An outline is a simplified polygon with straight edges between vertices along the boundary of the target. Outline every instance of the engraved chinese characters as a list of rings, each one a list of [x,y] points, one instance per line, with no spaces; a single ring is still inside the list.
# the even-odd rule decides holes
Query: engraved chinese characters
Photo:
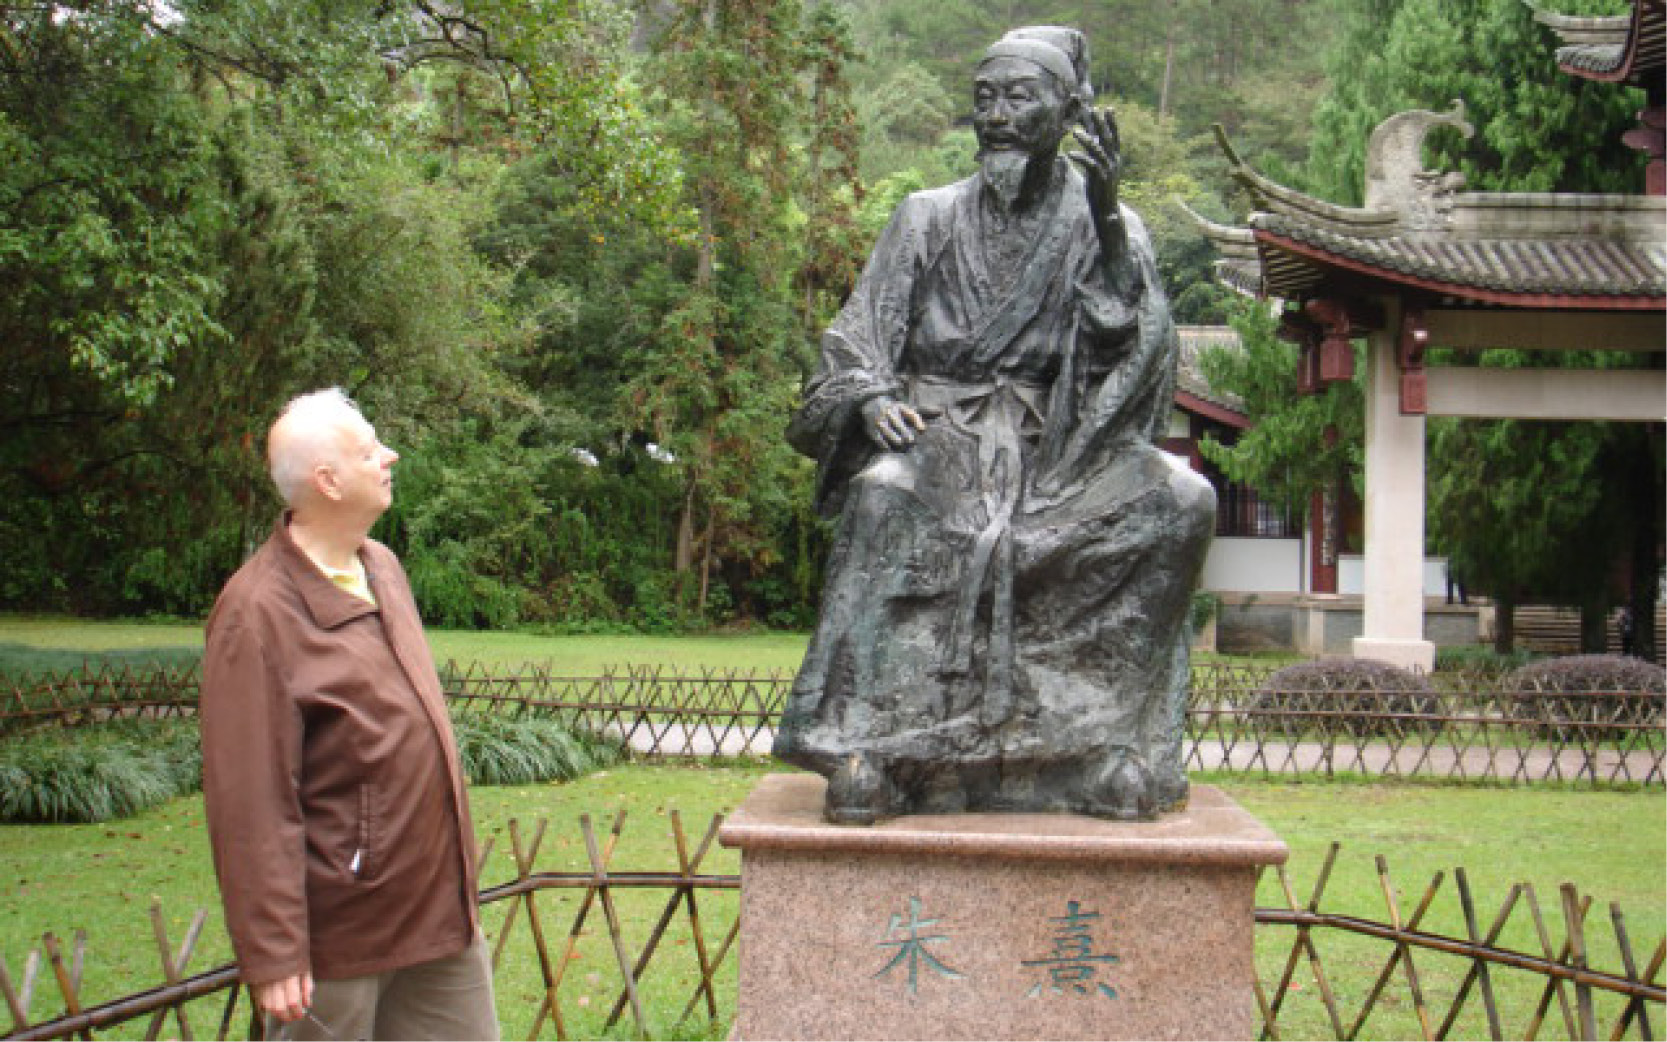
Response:
[[[818,624],[777,733],[776,755],[829,777],[824,815],[834,822],[863,824],[910,812],[1075,811],[1111,818],[1148,819],[1187,802],[1180,748],[1188,676],[1187,609],[1213,527],[1214,497],[1208,483],[1152,444],[1168,417],[1178,348],[1148,238],[1137,216],[1116,201],[1120,156],[1114,120],[1091,109],[1086,42],[1072,29],[1041,27],[1013,31],[991,47],[974,75],[974,125],[980,144],[980,171],[963,182],[910,196],[882,235],[851,298],[828,332],[788,438],[819,463],[818,505],[838,519]],[[1081,151],[1060,155],[1065,133],[1073,132]]]
[[[1084,909],[1078,900],[1068,900],[1060,915],[1048,917],[1048,950],[1020,962],[1036,980],[1024,995],[1029,999],[1080,996],[1115,999],[1118,993],[1101,973],[1120,961],[1118,956],[1100,948],[1096,933],[1101,925],[1101,913]],[[923,901],[918,897],[909,897],[906,912],[892,914],[879,946],[893,952],[874,976],[878,980],[896,975],[911,996],[918,994],[923,976],[929,974],[953,982],[967,978],[946,961],[955,941],[952,926],[923,914]]]

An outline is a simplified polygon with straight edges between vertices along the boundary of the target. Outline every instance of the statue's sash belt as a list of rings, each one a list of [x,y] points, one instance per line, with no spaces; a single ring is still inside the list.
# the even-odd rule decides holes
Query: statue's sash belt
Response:
[[[1009,692],[1012,649],[1011,560],[1010,524],[1024,485],[1023,437],[1040,431],[1049,393],[1048,386],[1003,379],[979,382],[961,382],[932,377],[914,377],[909,384],[915,406],[940,413],[958,427],[977,434],[981,484],[978,490],[989,510],[987,523],[977,536],[962,579],[939,670],[947,674],[965,674],[970,670],[973,631],[978,604],[994,563],[994,593],[986,697],[1004,708]]]
[[[1012,427],[1015,432],[1030,434],[1040,430],[1050,394],[1049,385],[1000,378],[987,381],[967,382],[932,376],[911,376],[905,378],[908,397],[916,407],[943,414],[958,424],[985,430],[991,409],[1010,414],[1012,404],[1022,405],[1024,410],[1017,424]]]

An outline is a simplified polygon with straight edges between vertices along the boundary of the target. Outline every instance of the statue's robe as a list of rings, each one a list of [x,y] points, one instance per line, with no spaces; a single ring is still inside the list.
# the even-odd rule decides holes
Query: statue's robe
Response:
[[[838,518],[819,621],[778,730],[775,751],[780,758],[830,776],[858,755],[898,786],[891,812],[975,809],[1068,810],[1140,817],[1104,792],[1107,765],[1134,763],[1150,780],[1148,796],[1159,810],[1185,803],[1180,744],[1187,689],[1189,602],[1213,529],[1215,498],[1208,483],[1153,444],[1169,417],[1178,346],[1148,238],[1134,213],[1121,211],[1128,246],[1118,257],[1104,257],[1077,168],[1061,159],[1019,264],[1003,272],[989,264],[998,220],[979,177],[908,197],[885,230],[850,300],[824,337],[821,361],[788,432],[793,445],[819,462],[818,506]],[[880,451],[864,432],[861,407],[881,395],[912,405],[928,417],[926,430],[906,452]]]

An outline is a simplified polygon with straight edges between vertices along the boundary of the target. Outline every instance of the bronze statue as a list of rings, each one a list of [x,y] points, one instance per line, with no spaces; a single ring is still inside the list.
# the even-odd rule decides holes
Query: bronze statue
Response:
[[[1118,202],[1120,149],[1113,115],[1091,107],[1086,41],[1072,28],[1034,27],[1010,32],[987,51],[973,81],[980,171],[964,181],[909,196],[883,233],[851,298],[824,337],[821,358],[787,434],[793,445],[819,462],[818,506],[838,518],[820,619],[777,733],[775,755],[829,777],[825,813],[830,821],[863,824],[906,812],[1071,811],[1118,819],[1150,819],[1187,801],[1180,739],[1188,685],[1187,608],[1213,529],[1215,502],[1210,484],[1154,445],[1170,414],[1178,345],[1149,240],[1138,216]],[[1068,130],[1081,150],[1059,154]]]

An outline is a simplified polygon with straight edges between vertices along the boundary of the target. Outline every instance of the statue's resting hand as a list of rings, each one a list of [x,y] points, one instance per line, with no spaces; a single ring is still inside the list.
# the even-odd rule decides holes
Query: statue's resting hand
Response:
[[[927,428],[921,413],[911,406],[881,395],[862,404],[861,412],[864,429],[870,439],[879,447],[892,451],[903,451],[911,447],[918,435]]]

